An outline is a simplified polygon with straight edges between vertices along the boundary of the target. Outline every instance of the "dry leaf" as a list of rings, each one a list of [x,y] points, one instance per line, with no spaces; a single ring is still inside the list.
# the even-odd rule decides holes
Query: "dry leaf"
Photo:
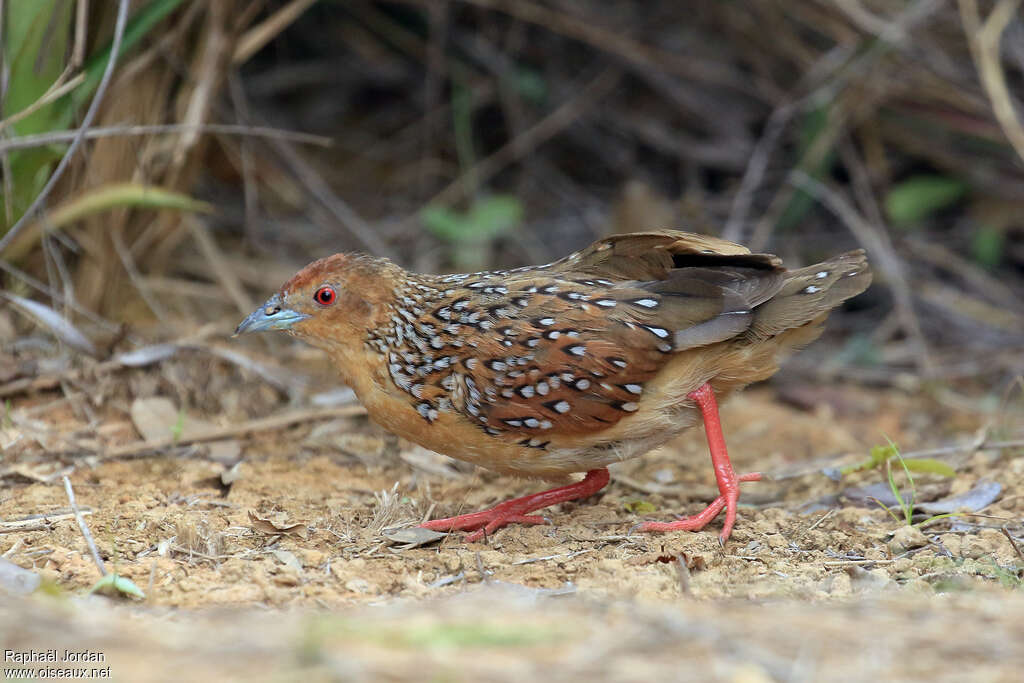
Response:
[[[980,481],[970,490],[962,494],[934,501],[920,503],[915,507],[932,514],[953,513],[961,509],[967,509],[972,512],[976,512],[986,507],[998,498],[1002,490],[1002,485],[993,481]]]
[[[304,540],[308,539],[309,533],[308,527],[304,524],[300,523],[289,525],[280,526],[268,519],[257,516],[251,509],[248,513],[249,519],[253,529],[262,533],[274,535],[284,534],[294,536]]]
[[[406,544],[404,549],[417,547],[428,544],[448,535],[447,533],[440,532],[420,527],[410,527],[406,528],[397,528],[385,529],[380,533],[383,537],[396,543]]]
[[[295,554],[286,550],[277,549],[272,552],[276,559],[286,566],[291,568],[297,572],[302,572],[302,565]]]
[[[60,341],[77,350],[93,356],[97,355],[97,350],[90,340],[62,315],[53,309],[41,303],[8,293],[3,294],[23,312],[33,318],[40,324],[50,330]]]
[[[143,347],[132,351],[117,354],[112,360],[126,367],[142,367],[165,360],[175,354],[179,348],[178,344],[168,343]]]
[[[152,443],[161,442],[168,438],[179,439],[187,439],[217,427],[213,423],[191,416],[176,408],[172,401],[163,397],[135,398],[130,408],[130,414],[133,424],[144,441]],[[207,456],[210,460],[226,465],[234,465],[240,461],[241,443],[234,439],[223,439],[206,443]]]
[[[130,416],[135,427],[144,440],[153,442],[160,441],[172,436],[177,426],[179,432],[178,437],[183,435],[185,420],[184,416],[169,399],[161,397],[150,398],[138,398],[134,400],[130,408]]]
[[[42,581],[39,574],[21,567],[0,557],[0,592],[5,592],[12,595],[26,595],[36,590]]]

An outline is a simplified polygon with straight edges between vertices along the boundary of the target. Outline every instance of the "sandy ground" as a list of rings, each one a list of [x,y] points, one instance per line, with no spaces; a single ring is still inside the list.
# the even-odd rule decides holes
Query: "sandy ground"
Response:
[[[467,544],[458,533],[412,548],[395,531],[423,519],[473,510],[544,486],[466,468],[397,440],[359,416],[307,420],[215,444],[180,445],[123,457],[105,457],[116,447],[137,443],[153,396],[169,402],[177,435],[301,409],[249,373],[191,356],[162,366],[83,376],[57,390],[13,395],[5,423],[0,485],[0,557],[37,575],[43,586],[29,597],[4,594],[0,570],[0,649],[99,651],[117,680],[245,679],[260,680],[493,680],[558,679],[775,681],[864,680],[1018,680],[1024,663],[1024,559],[1019,552],[1024,534],[1024,451],[1019,448],[952,449],[938,457],[957,471],[953,477],[916,473],[916,522],[958,502],[976,514],[928,521],[913,528],[888,513],[870,497],[886,498],[885,473],[877,468],[837,477],[837,468],[864,460],[870,448],[892,438],[905,452],[971,442],[984,424],[989,442],[1021,437],[1021,419],[1004,405],[971,413],[953,395],[847,387],[829,392],[805,383],[753,388],[725,405],[723,418],[737,470],[764,470],[770,480],[745,484],[739,523],[728,545],[719,547],[717,522],[704,533],[630,534],[636,522],[695,512],[716,493],[702,432],[695,429],[667,447],[613,468],[612,485],[590,500],[549,508],[550,526],[505,528],[484,542]],[[70,509],[60,474],[67,473],[106,568],[134,582],[146,599],[87,596],[99,575]]]

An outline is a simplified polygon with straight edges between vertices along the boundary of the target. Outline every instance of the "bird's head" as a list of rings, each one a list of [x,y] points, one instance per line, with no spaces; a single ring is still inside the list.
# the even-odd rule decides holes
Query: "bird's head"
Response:
[[[330,350],[351,340],[348,334],[363,331],[372,326],[374,314],[381,310],[382,297],[391,290],[387,285],[390,268],[396,268],[390,262],[357,254],[336,254],[311,263],[299,271],[262,305],[238,325],[235,335],[268,330],[283,330],[312,344]]]

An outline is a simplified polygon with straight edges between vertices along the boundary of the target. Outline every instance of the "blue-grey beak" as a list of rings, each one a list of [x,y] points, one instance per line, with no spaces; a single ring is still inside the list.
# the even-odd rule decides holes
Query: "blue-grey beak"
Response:
[[[297,323],[311,316],[281,307],[281,299],[279,294],[275,294],[262,306],[256,310],[240,323],[235,332],[234,337],[245,333],[269,330],[285,330]]]

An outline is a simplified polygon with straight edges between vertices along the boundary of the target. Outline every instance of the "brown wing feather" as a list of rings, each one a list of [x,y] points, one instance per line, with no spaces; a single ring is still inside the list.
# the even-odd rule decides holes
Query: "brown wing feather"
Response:
[[[461,283],[464,289],[452,296],[461,303],[464,319],[490,323],[469,356],[460,361],[453,406],[493,435],[519,439],[526,445],[545,445],[546,435],[590,433],[614,424],[637,409],[645,385],[676,351],[717,342],[743,333],[754,319],[750,310],[777,290],[782,278],[773,257],[750,256],[742,247],[711,238],[680,233],[654,233],[611,237],[549,266],[502,273],[482,273]],[[675,266],[680,256],[702,257],[701,266]],[[489,300],[488,291],[499,295]]]
[[[773,304],[779,294],[818,274],[801,272],[795,281],[772,255],[750,254],[744,247],[710,237],[669,231],[609,237],[548,266],[447,276],[421,276],[402,294],[391,325],[371,341],[389,354],[389,370],[396,387],[412,395],[417,411],[430,422],[442,411],[455,410],[493,436],[542,449],[553,436],[600,432],[637,410],[646,386],[676,352],[739,337],[749,341],[769,330],[760,310]],[[785,309],[798,319],[816,296],[806,294]],[[850,268],[829,268],[828,284]]]
[[[614,235],[598,241],[585,248],[549,265],[546,269],[554,273],[572,273],[589,274],[610,278],[645,281],[665,279],[673,268],[698,265],[710,259],[712,263],[719,261],[713,257],[731,257],[723,263],[744,264],[774,268],[782,263],[773,255],[751,254],[746,247],[714,237],[670,230]]]

